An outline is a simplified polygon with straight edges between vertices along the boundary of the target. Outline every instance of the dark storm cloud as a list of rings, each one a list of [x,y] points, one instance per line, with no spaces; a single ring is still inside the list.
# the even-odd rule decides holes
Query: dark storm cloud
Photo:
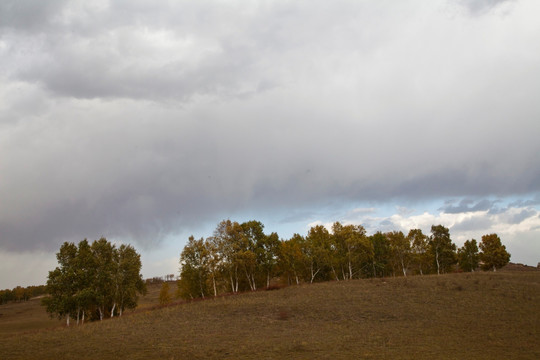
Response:
[[[0,47],[0,222],[1,247],[10,250],[57,249],[58,243],[102,236],[131,239],[150,248],[168,235],[239,214],[270,213],[285,223],[312,216],[322,207],[335,208],[341,203],[366,201],[425,200],[444,197],[477,199],[447,206],[446,212],[475,211],[496,205],[479,199],[540,192],[538,100],[540,68],[537,21],[533,16],[536,2],[518,2],[504,22],[491,16],[450,18],[436,2],[371,3],[310,1],[293,3],[235,2],[221,3],[194,1],[157,5],[146,1],[102,2],[53,2],[8,9],[3,2]]]

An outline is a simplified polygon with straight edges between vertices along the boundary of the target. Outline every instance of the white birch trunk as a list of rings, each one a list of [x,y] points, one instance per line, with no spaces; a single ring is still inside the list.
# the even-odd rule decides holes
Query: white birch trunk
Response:
[[[111,316],[109,317],[113,318],[114,316],[114,311],[116,307],[116,303],[114,303],[112,308],[111,311]]]
[[[436,250],[436,258],[437,270],[437,274],[440,275],[440,271],[439,258],[438,250]]]
[[[339,281],[339,279],[336,271],[335,270],[334,266],[331,266],[333,272],[335,277],[336,281]]]
[[[67,314],[66,319],[66,324],[69,328],[70,324],[70,316],[71,315]]]
[[[320,270],[321,269],[317,269],[317,270],[314,274],[313,272],[313,268],[312,270],[312,275],[310,283],[313,283],[313,281],[315,277],[318,273]]]
[[[248,280],[248,281],[251,291],[254,291],[255,290],[253,285],[252,283],[252,279],[250,275],[247,270],[248,269],[245,269],[245,273]]]

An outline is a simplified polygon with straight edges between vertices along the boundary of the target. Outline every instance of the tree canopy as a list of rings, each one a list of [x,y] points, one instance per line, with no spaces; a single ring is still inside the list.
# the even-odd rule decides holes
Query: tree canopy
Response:
[[[478,268],[480,259],[475,240],[467,240],[459,252],[451,239],[449,229],[442,225],[431,226],[431,236],[424,235],[420,229],[412,229],[405,235],[402,231],[378,232],[369,236],[361,225],[334,223],[330,229],[321,225],[315,225],[309,229],[306,235],[295,234],[289,239],[279,239],[276,233],[266,234],[262,223],[254,220],[242,223],[225,220],[218,224],[212,236],[198,239],[190,237],[180,256],[180,278],[178,282],[178,294],[185,298],[216,296],[223,293],[253,290],[270,286],[272,280],[288,284],[331,280],[340,281],[366,277],[403,276],[415,274],[445,273],[458,270],[458,260],[460,270],[472,271]],[[486,241],[484,258],[495,259],[499,251],[486,250],[490,237]],[[496,268],[504,262],[498,262]]]
[[[118,248],[102,237],[90,245],[86,239],[76,244],[68,242],[64,243],[56,255],[59,266],[49,272],[46,288],[49,295],[43,299],[43,304],[52,316],[65,317],[68,325],[71,317],[83,322],[85,318],[102,320],[104,316],[112,317],[117,313],[120,317],[124,310],[136,307],[138,295],[146,293],[146,287],[140,272],[142,266],[140,256],[131,245],[122,245]]]
[[[506,251],[506,247],[502,243],[500,239],[497,234],[491,234],[487,235],[484,235],[479,246],[481,251],[479,257],[482,262],[482,270],[491,270],[495,271],[500,268],[504,266],[509,262],[510,258],[510,254]]]

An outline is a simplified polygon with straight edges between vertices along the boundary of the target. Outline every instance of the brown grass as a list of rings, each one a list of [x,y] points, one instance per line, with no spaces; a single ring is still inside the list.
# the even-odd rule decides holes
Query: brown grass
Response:
[[[540,359],[540,314],[540,272],[498,272],[332,282],[284,288],[276,291],[264,291],[183,304],[152,310],[151,291],[143,304],[143,309],[122,318],[82,326],[21,335],[15,329],[11,335],[4,333],[0,340],[0,359],[42,358],[47,359],[155,359],[360,359]]]

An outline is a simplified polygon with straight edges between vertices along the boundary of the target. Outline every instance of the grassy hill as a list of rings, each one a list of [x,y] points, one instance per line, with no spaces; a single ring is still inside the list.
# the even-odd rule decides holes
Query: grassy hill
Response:
[[[540,359],[540,271],[501,271],[496,273],[481,273],[342,281],[290,287],[274,291],[264,291],[189,303],[153,310],[159,289],[155,286],[141,303],[141,309],[122,318],[87,324],[78,327],[64,328],[54,324],[55,330],[24,332],[12,322],[13,332],[5,332],[4,317],[0,317],[0,359],[25,359],[37,357],[47,359],[146,359],[151,358],[174,359],[387,359]]]

